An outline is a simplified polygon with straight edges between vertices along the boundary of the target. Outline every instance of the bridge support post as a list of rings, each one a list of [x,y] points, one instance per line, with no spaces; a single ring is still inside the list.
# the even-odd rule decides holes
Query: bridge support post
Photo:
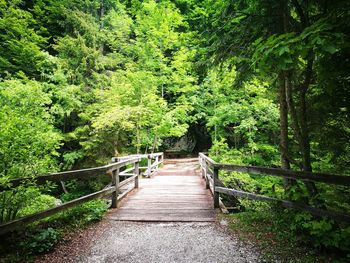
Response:
[[[213,173],[214,171],[213,176],[213,194],[214,204],[214,208],[218,208],[220,207],[219,202],[219,194],[220,193],[216,192],[216,187],[219,177],[219,170],[218,168],[214,166],[213,169],[214,167]]]
[[[152,171],[151,172],[152,159],[151,155],[148,155],[148,165],[149,177],[150,175]]]
[[[206,185],[206,189],[210,189],[210,186],[208,176],[208,166],[205,160],[203,160],[204,167],[203,168],[205,169],[202,169],[203,177],[205,180]]]
[[[164,159],[164,153],[162,153],[161,156],[161,162],[163,165]]]
[[[156,165],[157,163],[156,167],[156,171],[158,171],[159,165],[159,156],[156,156]]]
[[[120,170],[118,167],[116,170],[112,172],[112,186],[116,187],[115,188],[115,191],[113,191],[112,196],[112,203],[111,207],[113,208],[117,208],[118,204],[118,193],[119,175]]]
[[[134,174],[136,175],[135,180],[135,188],[138,188],[139,186],[139,161],[137,162],[135,162],[134,167]]]

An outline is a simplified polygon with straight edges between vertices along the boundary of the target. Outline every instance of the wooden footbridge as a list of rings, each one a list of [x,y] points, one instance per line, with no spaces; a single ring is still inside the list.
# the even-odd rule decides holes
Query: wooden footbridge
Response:
[[[115,208],[109,214],[109,218],[115,220],[161,222],[192,222],[215,221],[215,208],[224,207],[218,194],[223,194],[239,198],[272,202],[284,207],[306,211],[318,217],[326,216],[338,221],[350,222],[350,216],[345,214],[322,208],[312,207],[306,204],[296,203],[291,201],[278,199],[274,197],[245,192],[240,190],[227,188],[219,179],[219,171],[230,172],[240,172],[263,176],[274,176],[296,180],[300,180],[306,183],[324,183],[350,187],[350,177],[330,174],[299,172],[284,169],[224,164],[217,163],[203,153],[198,154],[200,158],[168,160],[164,160],[162,152],[142,155],[131,155],[124,157],[112,158],[112,163],[99,167],[56,173],[30,178],[22,178],[9,181],[6,187],[0,187],[0,191],[6,191],[28,182],[42,184],[49,180],[63,184],[65,180],[77,179],[84,180],[94,177],[109,176],[111,183],[101,190],[81,197],[46,210],[2,224],[0,228],[0,235],[4,234],[64,210],[96,198],[108,198],[111,202],[111,208]]]
[[[138,189],[123,200],[118,206],[116,211],[111,213],[110,218],[116,220],[137,221],[162,222],[166,221],[181,222],[215,221],[215,211],[213,205],[213,199],[210,190],[206,188],[205,180],[201,177],[197,158],[192,159],[188,159],[166,160],[162,168],[156,170],[151,178],[146,178],[140,179]]]

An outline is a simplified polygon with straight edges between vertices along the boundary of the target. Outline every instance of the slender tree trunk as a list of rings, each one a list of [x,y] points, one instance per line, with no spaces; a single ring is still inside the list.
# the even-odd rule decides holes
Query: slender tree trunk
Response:
[[[289,112],[290,112],[294,134],[298,143],[299,150],[302,157],[302,169],[305,171],[311,171],[310,148],[309,142],[307,134],[302,135],[302,129],[300,123],[298,119],[296,108],[293,99],[293,92],[292,85],[288,79],[289,84],[285,86],[286,88],[286,99]],[[305,185],[311,197],[317,195],[317,188],[313,182],[305,182]],[[303,128],[304,132],[308,131],[307,130],[307,122]],[[306,116],[302,117],[306,120]],[[307,156],[307,159],[303,158]],[[308,163],[305,163],[306,159]],[[286,77],[289,79],[290,76]]]
[[[281,163],[281,167],[284,169],[290,169],[290,165],[286,152],[287,152],[289,147],[288,142],[288,114],[286,98],[285,87],[285,80],[283,75],[285,74],[281,73],[279,79],[280,79],[279,90],[279,101],[280,107],[279,105],[280,119],[280,143]]]
[[[285,75],[282,70],[279,74],[279,97],[280,129],[280,148],[281,168],[286,169],[290,169],[290,163],[288,157],[289,146],[288,139],[288,111],[286,97],[286,84]],[[287,1],[283,0],[279,2],[279,10],[280,24],[281,26],[278,31],[282,34],[288,32],[289,27],[288,24],[288,16],[287,14],[288,10],[288,6]],[[284,186],[284,190],[287,191],[291,183],[289,179],[285,178],[283,180]]]
[[[307,121],[307,107],[306,96],[312,77],[312,71],[314,56],[310,54],[310,57],[307,63],[305,71],[305,78],[303,83],[301,84],[300,89],[300,122],[301,138],[303,150],[302,158],[303,168],[304,171],[312,172],[311,160],[310,153],[311,152],[310,145],[309,133]]]

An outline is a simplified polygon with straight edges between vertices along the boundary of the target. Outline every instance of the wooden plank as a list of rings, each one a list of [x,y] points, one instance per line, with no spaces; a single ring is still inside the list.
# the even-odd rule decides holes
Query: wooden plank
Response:
[[[315,216],[321,217],[324,216],[331,218],[338,221],[350,222],[350,216],[342,213],[316,208],[303,204],[279,199],[255,194],[237,190],[220,187],[215,187],[217,192],[244,198],[261,201],[269,201],[276,202],[284,207],[296,209],[308,212]]]
[[[177,200],[160,200],[156,199],[150,200],[146,200],[142,198],[140,199],[133,199],[129,200],[135,195],[132,195],[128,197],[127,203],[124,204],[127,205],[135,205],[142,204],[140,205],[153,204],[168,204],[170,207],[177,204],[187,204],[187,205],[191,204],[195,205],[200,204],[207,204],[212,205],[212,200],[211,198],[200,200],[187,199]],[[137,193],[134,194],[137,195]]]
[[[94,199],[103,197],[109,195],[114,191],[115,191],[115,187],[110,187],[90,194],[73,200],[63,204],[31,215],[21,218],[12,221],[4,224],[0,225],[0,235],[2,235],[9,232],[22,227],[27,224],[31,223],[40,219],[42,219],[66,209],[76,206],[80,204]]]
[[[140,191],[141,192],[137,195],[148,197],[146,196],[155,196],[153,195],[162,196],[168,196],[166,195],[176,196],[199,195],[199,196],[204,195],[208,195],[208,192],[204,191],[197,192],[193,191],[188,191],[184,192],[180,191],[174,191],[168,190],[170,191],[158,191],[154,192],[153,190],[152,192],[146,191],[148,192]]]
[[[229,211],[228,210],[222,201],[221,196],[219,199],[219,205],[222,213],[225,214],[229,214]]]
[[[132,210],[126,209],[128,210],[123,210],[119,209],[118,213],[112,216],[111,215],[111,219],[117,220],[130,221],[189,221],[193,222],[202,221],[215,221],[215,212],[213,209],[201,210],[170,210],[172,209],[164,210],[138,210],[134,209]]]
[[[169,203],[163,203],[155,202],[151,203],[147,202],[135,202],[131,203],[127,203],[123,204],[122,209],[139,209],[140,207],[150,209],[164,209],[169,208]],[[183,209],[184,207],[187,209],[195,210],[200,209],[213,209],[213,205],[207,202],[198,203],[186,202],[177,202],[171,204],[171,208],[174,209]]]
[[[181,214],[182,215],[177,215],[163,216],[153,215],[152,217],[148,217],[140,215],[128,215],[124,217],[111,217],[112,220],[122,221],[141,222],[215,222],[216,220],[213,216],[203,217],[193,217],[185,216]]]

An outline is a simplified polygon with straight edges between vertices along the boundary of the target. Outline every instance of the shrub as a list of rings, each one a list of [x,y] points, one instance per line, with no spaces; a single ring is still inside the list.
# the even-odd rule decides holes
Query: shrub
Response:
[[[47,252],[51,250],[59,240],[60,236],[60,233],[56,230],[52,228],[46,228],[48,229],[43,229],[32,233],[29,236],[25,241],[20,242],[20,246],[22,250],[26,252],[28,254],[35,254]]]

